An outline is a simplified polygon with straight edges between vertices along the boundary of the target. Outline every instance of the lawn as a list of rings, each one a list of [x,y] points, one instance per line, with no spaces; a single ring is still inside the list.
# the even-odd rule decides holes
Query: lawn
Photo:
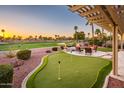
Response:
[[[108,52],[112,52],[112,48],[98,48],[98,51]]]
[[[106,59],[99,58],[93,57],[88,57],[76,56],[64,53],[65,52],[60,52],[48,56],[44,58],[43,64],[36,70],[28,80],[26,84],[27,87],[30,88],[83,88],[98,87],[102,87],[104,82],[104,80],[106,76],[111,70],[111,61]],[[58,80],[58,61],[61,61],[61,80]]]
[[[38,42],[34,43],[30,42],[31,43],[22,43],[10,44],[6,44],[0,45],[0,51],[12,50],[25,49],[38,48],[46,47],[57,46],[57,42]]]

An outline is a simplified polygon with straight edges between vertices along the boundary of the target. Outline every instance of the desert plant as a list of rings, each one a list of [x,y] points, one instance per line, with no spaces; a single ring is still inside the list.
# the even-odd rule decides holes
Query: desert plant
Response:
[[[61,50],[65,49],[64,48],[64,46],[60,46]]]
[[[16,54],[18,59],[25,60],[29,59],[31,56],[31,50],[21,50],[16,53],[18,54]]]
[[[51,53],[51,50],[46,50],[46,53]]]
[[[52,51],[58,51],[58,47],[54,47],[53,46]]]
[[[6,55],[6,57],[11,58],[15,57],[16,55],[11,51],[9,51]]]
[[[16,49],[12,46],[10,46],[8,47],[9,51],[6,55],[5,53],[6,57],[11,58],[12,58],[16,56],[14,50]]]
[[[13,66],[9,64],[5,64],[7,65],[0,65],[0,87],[4,87],[2,88],[6,87],[4,88],[11,87],[12,87],[13,73]]]

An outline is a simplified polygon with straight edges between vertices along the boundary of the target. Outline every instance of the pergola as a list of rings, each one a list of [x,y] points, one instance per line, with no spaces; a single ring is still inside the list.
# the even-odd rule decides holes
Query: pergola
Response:
[[[68,5],[70,11],[74,12],[78,14],[82,17],[86,18],[90,23],[95,24],[107,30],[108,31],[109,31],[113,32],[112,41],[112,53],[113,51],[112,62],[113,74],[116,75],[118,75],[118,34],[122,35],[121,36],[121,49],[123,49],[123,41],[122,41],[124,38],[124,6],[117,5],[119,6],[111,5],[112,6],[108,5],[101,5],[103,6],[97,5]]]

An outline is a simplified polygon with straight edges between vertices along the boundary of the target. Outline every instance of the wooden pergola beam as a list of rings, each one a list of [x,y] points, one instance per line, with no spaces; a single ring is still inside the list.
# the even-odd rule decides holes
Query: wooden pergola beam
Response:
[[[85,16],[93,13],[99,11],[95,8],[93,9],[92,9],[88,11],[81,13],[80,16]]]
[[[110,18],[111,17],[107,17],[109,16],[104,12],[106,11],[103,11],[102,7],[99,5],[94,6],[101,12],[101,15],[102,13],[104,17],[111,25],[115,25],[114,24]]]
[[[122,6],[118,8],[115,10],[119,12],[123,10],[124,10],[124,6]]]
[[[76,5],[74,6],[73,6],[69,9],[73,12],[74,12],[86,6],[84,5]]]
[[[105,22],[105,19],[98,19],[94,20],[89,20],[90,22],[95,23],[100,23],[98,22],[102,23],[100,22]]]
[[[112,48],[113,53],[112,58],[112,62],[113,74],[117,76],[118,74],[118,28],[115,24],[113,27],[113,35]]]
[[[93,16],[87,18],[88,20],[92,20],[97,18],[104,17],[100,14]]]
[[[122,17],[121,19],[121,14],[117,14],[117,11],[112,8],[112,6],[106,6],[106,7],[110,14],[115,23],[117,24],[120,31],[122,34],[124,32],[124,28],[123,23],[124,25],[124,19]]]

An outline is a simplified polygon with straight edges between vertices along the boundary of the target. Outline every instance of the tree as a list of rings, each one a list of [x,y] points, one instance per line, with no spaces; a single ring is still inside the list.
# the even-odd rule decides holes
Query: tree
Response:
[[[98,38],[101,34],[101,33],[100,29],[96,29],[95,32],[95,33],[97,36]]]
[[[3,38],[5,38],[5,30],[3,28],[1,31],[3,34]]]
[[[15,40],[16,39],[16,35],[13,35],[12,39]]]
[[[42,40],[42,35],[41,36],[40,34],[39,39]]]
[[[112,41],[112,32],[110,30],[110,35],[109,38],[110,36],[109,40]]]
[[[32,40],[33,38],[34,37],[30,35],[28,38],[28,40]]]
[[[85,39],[85,34],[82,30],[81,32],[75,32],[74,35],[74,39],[83,40]]]
[[[88,33],[88,40],[90,36],[90,33]]]
[[[37,35],[35,35],[34,39],[37,40]]]
[[[102,28],[102,38],[105,36],[103,35],[104,33],[104,28]]]
[[[93,45],[94,43],[94,26],[92,22],[91,24],[88,20],[86,24],[86,25],[90,25],[92,28],[92,33]]]
[[[58,35],[55,35],[55,39],[57,39]]]
[[[18,41],[19,40],[22,40],[22,36],[17,36]]]
[[[74,28],[76,35],[75,33],[75,38],[76,42],[78,42],[77,33],[78,35],[77,29],[78,31],[78,26],[74,26]]]

